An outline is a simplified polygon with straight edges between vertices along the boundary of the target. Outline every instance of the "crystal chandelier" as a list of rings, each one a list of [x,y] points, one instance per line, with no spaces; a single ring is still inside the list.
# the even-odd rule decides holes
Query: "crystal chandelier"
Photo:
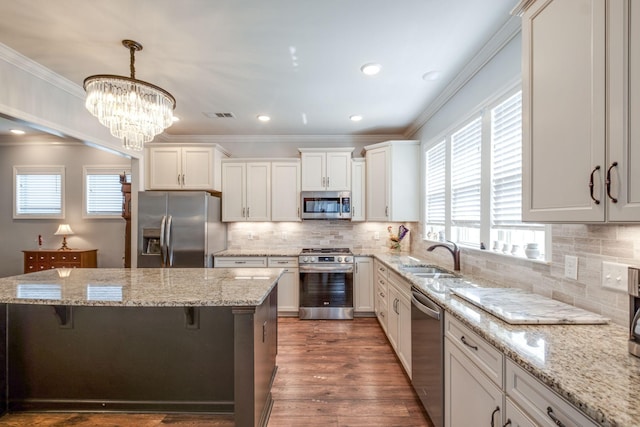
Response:
[[[87,94],[85,105],[91,114],[99,119],[100,123],[109,128],[112,135],[122,140],[125,148],[139,151],[143,149],[144,143],[152,141],[154,137],[172,124],[173,120],[173,112],[176,104],[175,99],[170,93],[159,87],[141,80],[135,79],[134,56],[136,51],[142,50],[142,45],[132,40],[123,40],[122,44],[130,51],[130,67],[131,77],[112,75],[95,75],[87,77],[84,81],[84,88]]]

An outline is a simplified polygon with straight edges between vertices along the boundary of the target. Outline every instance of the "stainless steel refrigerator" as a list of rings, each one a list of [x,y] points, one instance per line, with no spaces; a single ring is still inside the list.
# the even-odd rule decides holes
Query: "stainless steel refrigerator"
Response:
[[[226,224],[221,222],[221,199],[206,192],[196,191],[146,191],[138,193],[138,249],[137,264],[139,268],[158,267],[166,267],[195,268],[212,267],[212,254],[226,248]]]

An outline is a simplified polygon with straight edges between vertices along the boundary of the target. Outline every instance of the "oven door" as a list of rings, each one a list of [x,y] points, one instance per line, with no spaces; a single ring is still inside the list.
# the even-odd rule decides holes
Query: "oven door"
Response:
[[[304,319],[353,319],[353,265],[345,266],[322,266],[316,265],[310,266],[300,265],[300,293],[300,299],[299,318]]]

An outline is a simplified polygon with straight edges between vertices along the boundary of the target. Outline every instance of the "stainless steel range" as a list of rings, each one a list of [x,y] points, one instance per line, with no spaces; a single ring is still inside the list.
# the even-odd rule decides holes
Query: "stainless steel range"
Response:
[[[299,258],[300,291],[299,318],[304,319],[353,319],[353,285],[354,257],[349,248],[306,248],[301,251]]]

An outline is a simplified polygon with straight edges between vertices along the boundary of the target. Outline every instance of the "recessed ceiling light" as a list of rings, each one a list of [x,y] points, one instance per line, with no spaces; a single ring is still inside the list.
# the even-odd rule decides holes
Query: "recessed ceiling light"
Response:
[[[381,69],[381,65],[376,63],[368,63],[366,64],[365,64],[360,68],[362,73],[366,75],[371,76],[375,75],[379,73]]]
[[[422,79],[426,81],[433,81],[437,80],[441,77],[441,73],[439,71],[433,70],[423,74]]]
[[[349,117],[351,121],[358,122],[362,120],[363,118],[363,116],[359,115],[352,115]]]
[[[24,135],[25,133],[25,131],[17,129],[11,129],[10,132],[16,135]]]
[[[259,121],[263,122],[267,122],[271,120],[271,118],[269,116],[265,115],[258,115],[257,117]]]

